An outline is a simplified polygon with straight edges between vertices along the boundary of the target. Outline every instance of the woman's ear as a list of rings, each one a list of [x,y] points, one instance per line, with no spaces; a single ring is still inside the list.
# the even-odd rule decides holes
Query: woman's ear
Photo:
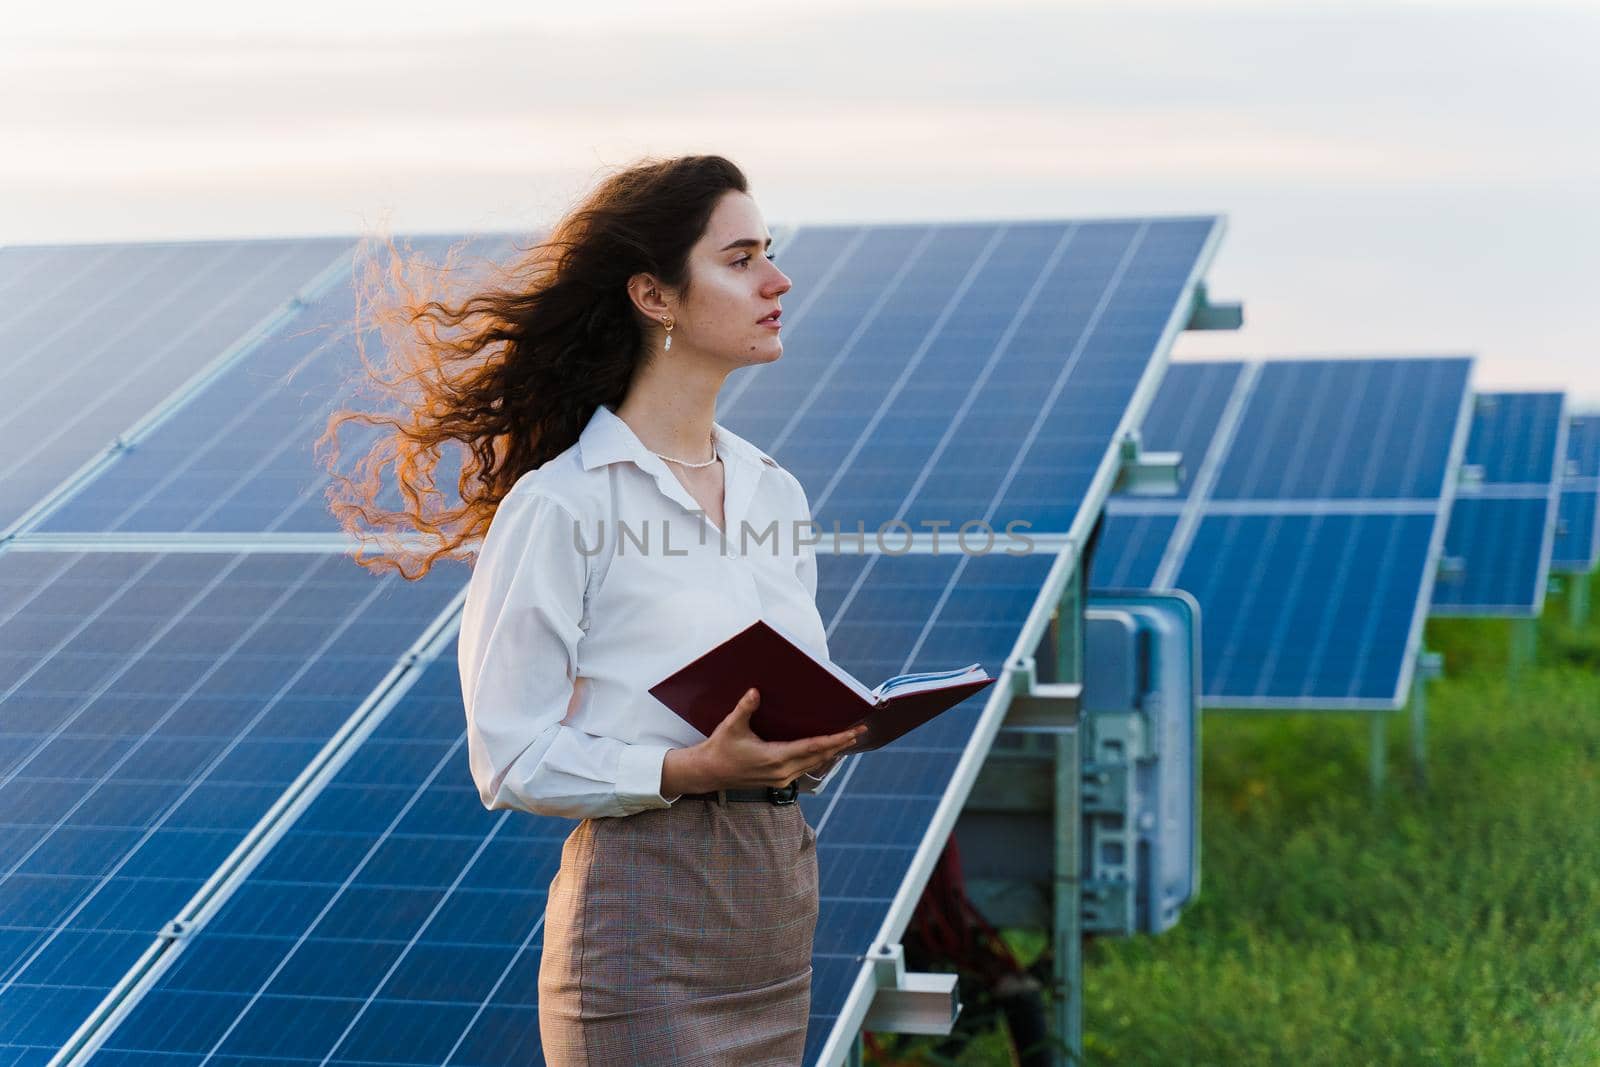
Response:
[[[668,289],[660,284],[653,274],[639,273],[630,278],[627,286],[630,299],[637,311],[657,324],[664,318],[674,314],[669,298],[673,295]]]

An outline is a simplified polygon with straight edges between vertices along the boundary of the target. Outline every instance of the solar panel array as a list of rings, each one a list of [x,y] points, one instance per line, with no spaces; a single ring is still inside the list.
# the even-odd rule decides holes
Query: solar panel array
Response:
[[[313,444],[335,408],[351,401],[348,379],[361,373],[351,323],[355,314],[355,295],[347,276],[333,278],[311,293],[291,321],[265,336],[97,476],[92,491],[76,494],[34,528],[39,532],[174,533],[336,533],[339,527],[323,501],[327,480],[313,456]],[[358,455],[378,431],[353,425],[342,432],[341,447],[348,455]],[[510,239],[485,238],[472,243],[467,254],[497,259],[509,254]],[[419,237],[409,242],[419,253],[437,259],[460,237]],[[390,486],[379,506],[399,508],[400,496]],[[439,472],[439,485],[453,485],[455,472],[446,463]],[[379,344],[376,330],[369,330],[367,345]]]
[[[281,316],[299,292],[342,261],[353,244],[345,238],[110,245],[0,247],[0,374],[13,401],[0,416],[0,431],[12,445],[0,460],[0,531],[6,530],[36,503],[143,417],[152,407],[230,347]]]
[[[1116,469],[1115,437],[1137,419],[1220,233],[1219,220],[1198,219],[802,228],[781,254],[795,285],[783,360],[743,375],[724,391],[722,422],[766,448],[803,480],[823,531],[889,522],[1029,522],[1034,533],[1085,529]],[[460,748],[462,716],[450,655],[404,677],[413,685],[366,742],[339,750],[350,759],[209,922],[171,948],[152,984],[94,1061],[187,1061],[213,1045],[233,1062],[299,1056],[312,1047],[323,1062],[431,1062],[448,1044],[457,1062],[526,1063],[538,1045],[532,983],[541,900],[559,855],[562,821],[476,809]],[[316,505],[322,482],[301,443],[327,411],[307,415],[308,396],[323,402],[346,350],[295,328],[251,349],[47,518],[40,530],[257,534],[334,529]],[[962,706],[892,749],[856,757],[825,793],[802,804],[818,833],[823,898],[806,1058],[815,1060],[841,1017],[852,1030],[864,1009],[861,956],[878,940],[897,941],[948,827],[937,822],[951,770],[978,737],[992,736],[997,705]],[[1052,554],[964,556],[947,547],[945,555],[821,556],[819,599],[837,661],[864,679],[978,659],[998,674],[1038,597]],[[403,595],[433,595],[380,613],[400,636],[416,636],[462,583],[445,575]],[[132,945],[171,916],[164,901],[113,918]],[[61,1031],[24,1004],[30,1039],[18,1043],[7,1020],[0,1031],[21,1060]],[[291,646],[317,676],[354,674],[302,634]],[[324,698],[351,710],[363,683],[332,678]],[[331,291],[299,324],[339,319],[341,294]],[[347,568],[354,590],[373,592],[377,583],[336,556],[324,565]],[[315,735],[300,737],[282,769],[305,757]],[[291,639],[275,612],[257,620]],[[396,906],[379,913],[361,905],[381,897]],[[91,989],[57,1019],[85,1009]],[[398,652],[378,641],[377,662]]]
[[[484,810],[465,776],[459,690],[452,650],[421,678],[211,922],[188,943],[174,965],[111,1036],[94,1063],[148,1063],[152,1053],[180,1063],[211,1055],[233,1063],[512,1064],[538,1062],[537,982],[546,892],[573,820]],[[807,1062],[813,1062],[879,928],[983,706],[970,700],[906,741],[862,760],[849,780],[802,803],[817,833],[822,905],[816,935]],[[925,634],[916,666],[974,659],[1002,663],[1044,579],[1048,558],[991,556],[961,567],[957,558],[922,555],[881,559],[881,576],[842,607],[866,559],[822,557],[818,606],[837,633],[867,635],[854,670],[898,671],[913,628]]]
[[[1600,479],[1600,414],[1573,414],[1568,421],[1568,444],[1561,486],[1558,521],[1551,558],[1551,571],[1586,574],[1600,562]]]
[[[1405,701],[1449,500],[1449,472],[1458,459],[1464,437],[1470,359],[1440,358],[1173,363],[1140,432],[1146,450],[1182,452],[1186,478],[1177,497],[1113,497],[1090,579],[1094,588],[1184,589],[1202,605],[1203,700],[1214,707],[1393,709]]]
[[[1493,615],[1533,617],[1541,612],[1549,568],[1561,486],[1559,476],[1566,450],[1565,399],[1561,393],[1478,393],[1461,483],[1451,512],[1443,565],[1433,596],[1433,615]]]
[[[1185,320],[1182,296],[1204,251],[1217,237],[1217,220],[1205,218],[1115,222],[804,228],[783,252],[783,268],[798,270],[796,331],[784,358],[733,384],[725,424],[765,448],[807,485],[818,523],[872,529],[897,517],[921,523],[978,519],[1030,522],[1034,532],[1065,532],[1075,519],[1140,382],[1160,375],[1150,360],[1174,321]]]
[[[395,579],[375,580],[337,556],[185,553],[44,553],[13,551],[0,554],[0,840],[0,961],[0,1034],[17,1062],[41,1062],[60,1047],[268,810],[418,636],[418,622],[442,611],[465,569],[455,564],[441,581],[411,585]]]

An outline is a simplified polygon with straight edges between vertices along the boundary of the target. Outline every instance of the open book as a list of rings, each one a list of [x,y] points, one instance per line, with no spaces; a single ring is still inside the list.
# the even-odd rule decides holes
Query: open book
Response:
[[[758,620],[651,687],[649,692],[708,737],[749,688],[758,689],[761,701],[751,720],[752,731],[765,741],[785,741],[835,733],[864,721],[868,730],[849,752],[880,748],[994,682],[979,663],[958,669],[899,675],[869,689],[838,665],[815,657],[799,643],[765,620]]]

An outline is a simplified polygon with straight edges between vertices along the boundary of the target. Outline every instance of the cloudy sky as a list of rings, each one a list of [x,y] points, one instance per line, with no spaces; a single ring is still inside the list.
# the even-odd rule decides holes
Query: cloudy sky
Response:
[[[769,223],[1225,212],[1230,230],[1209,278],[1214,296],[1245,302],[1245,330],[1183,337],[1178,356],[1475,353],[1479,388],[1554,386],[1600,408],[1600,122],[1600,7],[1576,3],[1110,3],[796,2],[779,6],[594,0],[562,14],[554,4],[485,0],[453,7],[411,0],[281,0],[258,6],[68,0],[6,13],[0,60],[0,244],[361,232],[381,225],[408,232],[527,228],[551,220],[602,171],[647,154],[720,151],[746,168]]]

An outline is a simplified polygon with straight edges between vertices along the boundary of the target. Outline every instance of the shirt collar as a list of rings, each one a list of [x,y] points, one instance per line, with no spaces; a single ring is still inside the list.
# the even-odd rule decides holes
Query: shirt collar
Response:
[[[664,462],[645,446],[629,425],[605,404],[598,404],[579,439],[579,448],[583,469],[588,470],[619,460],[632,460],[643,469],[656,473],[659,466],[665,474]],[[713,420],[713,433],[721,456],[756,465],[778,466],[771,458],[752,444]]]

